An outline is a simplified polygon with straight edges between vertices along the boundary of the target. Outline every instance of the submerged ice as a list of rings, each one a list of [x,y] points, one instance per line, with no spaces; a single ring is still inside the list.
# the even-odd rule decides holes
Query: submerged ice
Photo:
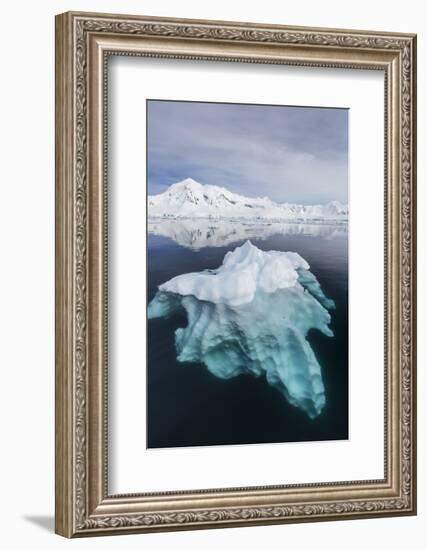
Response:
[[[187,317],[187,327],[176,329],[175,342],[178,362],[204,363],[211,373],[220,378],[227,379],[246,373],[259,377],[264,376],[269,384],[278,389],[291,404],[303,410],[311,418],[318,416],[325,405],[325,394],[320,365],[307,339],[308,332],[312,329],[317,329],[327,336],[334,336],[329,326],[331,318],[328,311],[334,307],[334,302],[325,296],[317,279],[309,270],[309,264],[295,252],[262,251],[247,241],[244,245],[225,255],[222,265],[218,269],[180,275],[159,286],[159,290],[148,307],[148,319],[166,318],[183,308]]]

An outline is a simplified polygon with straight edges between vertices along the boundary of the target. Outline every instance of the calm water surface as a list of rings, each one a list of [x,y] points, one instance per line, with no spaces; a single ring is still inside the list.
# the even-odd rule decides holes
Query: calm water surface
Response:
[[[335,301],[336,309],[331,311],[333,338],[329,338],[317,331],[311,331],[308,338],[321,367],[327,403],[318,418],[311,419],[302,411],[289,404],[279,391],[268,385],[265,379],[244,374],[225,381],[211,374],[203,364],[181,363],[176,360],[174,333],[178,327],[187,326],[184,313],[168,319],[153,319],[148,322],[147,423],[147,446],[151,448],[167,447],[348,439],[348,240],[346,230],[320,236],[307,230],[305,234],[280,234],[259,238],[251,234],[251,242],[261,250],[296,251],[309,262],[311,271],[317,278],[325,294]],[[238,240],[223,246],[215,246],[196,249],[184,246],[167,237],[148,234],[148,301],[152,300],[160,284],[180,274],[216,268],[220,266],[227,251],[243,244],[245,240]]]

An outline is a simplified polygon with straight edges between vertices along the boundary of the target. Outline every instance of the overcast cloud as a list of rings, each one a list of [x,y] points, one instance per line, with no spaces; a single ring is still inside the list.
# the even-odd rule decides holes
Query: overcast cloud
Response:
[[[151,100],[147,102],[148,138],[148,184],[149,194],[161,193],[172,183],[190,177],[200,182],[223,186],[234,192],[253,197],[265,195],[278,202],[294,202],[306,204],[323,203],[333,200],[348,202],[348,110],[342,109],[312,108],[162,101]]]

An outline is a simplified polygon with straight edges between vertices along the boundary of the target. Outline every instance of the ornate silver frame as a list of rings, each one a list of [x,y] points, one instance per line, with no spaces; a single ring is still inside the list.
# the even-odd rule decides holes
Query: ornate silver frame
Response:
[[[415,383],[416,247],[415,186],[416,164],[416,36],[408,34],[289,27],[226,22],[186,20],[69,12],[56,17],[56,532],[66,537],[171,530],[416,514],[416,399]],[[106,59],[108,55],[131,55],[254,63],[295,64],[303,66],[361,68],[385,71],[386,255],[386,354],[385,377],[386,397],[385,478],[380,480],[271,487],[258,487],[126,495],[108,495],[106,475],[106,303],[105,266],[106,142],[105,128],[106,106]]]

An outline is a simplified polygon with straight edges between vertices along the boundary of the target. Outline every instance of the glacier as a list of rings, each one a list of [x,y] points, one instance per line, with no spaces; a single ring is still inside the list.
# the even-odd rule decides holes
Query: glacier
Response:
[[[186,313],[187,325],[175,331],[175,344],[178,362],[203,363],[214,376],[227,379],[243,374],[264,377],[269,385],[277,389],[289,403],[305,412],[312,420],[321,413],[325,403],[325,392],[320,365],[307,338],[308,332],[313,329],[318,330],[326,336],[333,337],[333,333],[329,326],[331,319],[330,312],[335,306],[334,302],[325,295],[317,279],[310,271],[309,264],[296,252],[262,251],[248,241],[225,255],[222,265],[216,269],[180,275],[160,285],[156,294],[148,306],[148,319],[169,318],[181,309]]]
[[[267,220],[282,221],[287,220],[300,221],[323,221],[332,220],[347,221],[349,213],[348,205],[335,200],[326,204],[308,205],[285,203],[277,203],[267,197],[248,197],[232,192],[221,186],[199,183],[190,177],[169,186],[163,193],[148,196],[148,217],[154,219],[223,219],[246,220]]]

